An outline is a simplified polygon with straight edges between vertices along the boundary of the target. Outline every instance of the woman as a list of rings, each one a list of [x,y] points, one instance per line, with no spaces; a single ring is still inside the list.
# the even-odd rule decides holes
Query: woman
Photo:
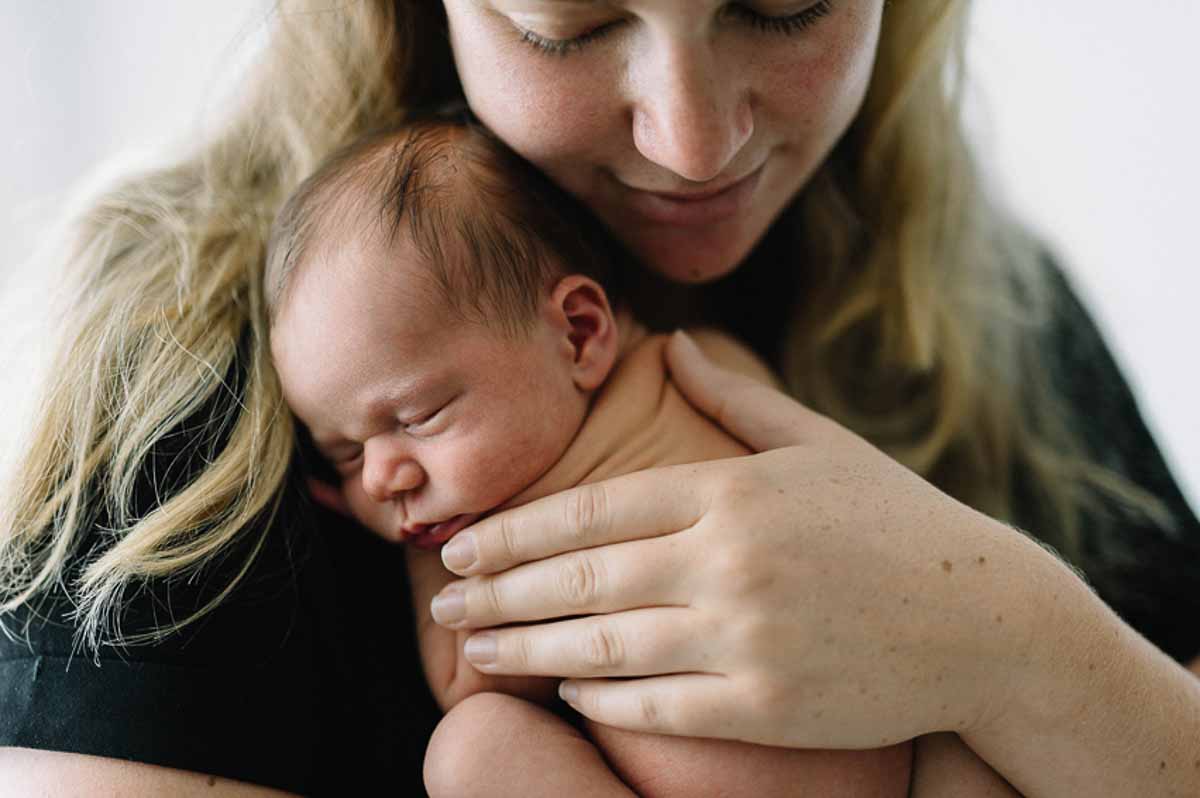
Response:
[[[400,553],[316,517],[289,462],[293,435],[266,359],[259,275],[265,232],[280,201],[325,153],[402,110],[465,100],[504,140],[581,198],[649,265],[645,294],[660,326],[698,320],[727,325],[782,370],[796,400],[746,387],[676,344],[669,366],[690,398],[762,454],[739,461],[633,475],[596,490],[563,494],[491,519],[463,536],[467,580],[440,596],[437,617],[476,628],[519,619],[502,611],[519,594],[528,621],[565,614],[553,585],[582,583],[568,614],[609,613],[573,626],[542,624],[490,634],[473,644],[485,671],[566,675],[581,713],[618,726],[810,748],[870,747],[937,731],[924,751],[958,746],[958,761],[990,765],[1023,793],[1055,795],[1196,792],[1200,685],[1174,662],[1196,657],[1198,530],[1094,329],[1045,255],[986,201],[961,135],[955,97],[967,7],[954,0],[702,3],[667,0],[598,4],[521,0],[379,3],[287,4],[243,103],[218,137],[172,168],[132,178],[103,198],[83,222],[76,254],[81,286],[75,319],[0,550],[6,629],[0,744],[4,783],[47,789],[104,783],[150,793],[204,789],[211,773],[228,793],[345,791],[357,783],[415,786],[424,742],[436,718],[413,655]],[[604,668],[572,656],[572,630],[603,625],[628,655]],[[1026,529],[1070,558],[1128,625],[1051,555],[996,518]],[[656,577],[619,585],[572,575],[625,573],[616,564],[630,554]],[[504,545],[507,525],[520,525],[524,549]],[[521,563],[591,546],[585,556]],[[76,641],[91,655],[70,663]]]

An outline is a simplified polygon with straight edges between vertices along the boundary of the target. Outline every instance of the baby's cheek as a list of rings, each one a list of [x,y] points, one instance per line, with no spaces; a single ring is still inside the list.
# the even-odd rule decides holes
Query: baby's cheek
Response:
[[[529,435],[513,435],[503,440],[495,440],[491,445],[474,447],[462,457],[456,484],[449,489],[460,493],[462,506],[473,511],[486,511],[500,505],[532,483],[553,461],[546,462],[546,454]]]

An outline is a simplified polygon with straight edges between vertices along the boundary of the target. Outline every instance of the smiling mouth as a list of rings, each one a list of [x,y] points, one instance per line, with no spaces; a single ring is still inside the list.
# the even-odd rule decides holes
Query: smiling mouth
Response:
[[[462,529],[478,520],[484,514],[480,513],[458,514],[441,522],[406,525],[402,531],[404,542],[412,543],[416,547],[426,549],[433,549],[445,543]]]
[[[685,227],[694,227],[718,223],[743,213],[751,206],[755,189],[763,170],[762,166],[735,182],[718,188],[700,192],[653,192],[626,186],[628,193],[627,207],[643,219],[660,224]]]

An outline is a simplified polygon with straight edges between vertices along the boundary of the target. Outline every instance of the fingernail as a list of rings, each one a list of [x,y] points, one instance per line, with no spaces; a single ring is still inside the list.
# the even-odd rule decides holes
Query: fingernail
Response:
[[[456,624],[466,618],[465,595],[461,588],[456,585],[449,585],[440,593],[434,597],[431,603],[431,612],[436,622],[442,625]]]
[[[467,569],[475,563],[477,555],[473,535],[469,532],[462,532],[450,540],[442,549],[442,557],[444,565],[449,569],[457,571]]]
[[[481,633],[468,638],[464,646],[464,653],[467,659],[474,664],[485,665],[494,663],[497,656],[497,645],[494,634],[488,633]]]
[[[577,699],[579,691],[576,685],[564,681],[560,683],[558,692],[561,699],[569,703],[573,703]]]

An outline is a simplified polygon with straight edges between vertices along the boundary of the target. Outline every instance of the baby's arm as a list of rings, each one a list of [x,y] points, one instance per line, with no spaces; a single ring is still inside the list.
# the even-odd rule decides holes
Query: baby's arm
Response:
[[[677,737],[625,731],[587,721],[584,726],[617,774],[642,798],[721,798],[739,796],[762,798],[789,798],[796,795],[835,796],[842,798],[904,798],[909,795],[909,775],[912,751],[910,742],[874,750],[814,750],[778,748],[728,740]],[[975,793],[962,794],[972,798]]]
[[[441,721],[431,739],[425,758],[424,781],[431,798],[506,798],[562,798],[638,798],[608,767],[596,746],[563,719],[528,701],[499,693],[478,693],[459,702]]]
[[[455,577],[443,568],[438,553],[409,547],[405,553],[417,615],[418,642],[428,683],[439,706],[446,712],[431,738],[424,760],[424,781],[432,798],[483,796],[557,797],[636,798],[605,763],[597,748],[570,724],[538,705],[555,703],[558,678],[492,676],[475,670],[461,655],[467,633],[445,629],[432,622],[427,609],[432,596]]]
[[[911,798],[1020,798],[1020,794],[1002,777],[980,758],[955,733],[939,733],[924,736],[914,741],[914,750]]]

